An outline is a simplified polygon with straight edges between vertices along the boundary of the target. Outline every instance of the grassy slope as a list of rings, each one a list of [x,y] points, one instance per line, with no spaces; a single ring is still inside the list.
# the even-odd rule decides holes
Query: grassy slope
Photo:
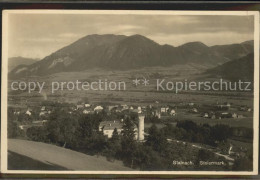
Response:
[[[24,156],[21,155],[16,153],[10,152],[8,152],[8,169],[11,170],[66,170],[68,169],[64,168],[63,167],[48,163],[48,164],[38,161],[35,160],[31,158]]]
[[[39,163],[43,163],[51,166],[55,165],[59,171],[61,168],[59,167],[64,167],[65,169],[76,170],[102,171],[118,171],[123,170],[128,171],[132,169],[123,166],[123,165],[118,162],[109,162],[103,157],[99,157],[91,156],[81,153],[53,145],[37,142],[23,140],[13,139],[8,139],[8,150],[12,152],[20,155],[25,156]],[[24,169],[24,166],[28,166],[22,161],[16,162],[16,168],[19,169],[17,166],[20,164],[20,169]],[[29,167],[33,164],[37,165],[31,169],[37,169],[38,167],[37,163],[31,162],[33,161],[28,161],[28,165]],[[12,160],[16,160],[18,158],[9,158],[9,164],[13,164]],[[42,166],[43,168],[46,166]]]

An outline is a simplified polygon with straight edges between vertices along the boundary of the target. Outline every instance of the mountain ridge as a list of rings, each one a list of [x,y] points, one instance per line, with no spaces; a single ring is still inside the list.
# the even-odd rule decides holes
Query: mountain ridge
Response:
[[[39,76],[61,72],[72,71],[81,71],[93,68],[115,69],[119,69],[123,70],[140,68],[144,67],[161,66],[172,66],[176,64],[193,63],[204,64],[210,67],[216,66],[237,58],[244,56],[253,51],[253,47],[250,43],[250,41],[238,44],[224,45],[226,50],[222,54],[222,46],[208,46],[200,42],[190,42],[176,47],[169,45],[161,45],[154,41],[144,36],[138,34],[130,36],[109,34],[101,35],[94,34],[85,36],[76,41],[71,44],[60,49],[39,61],[22,69],[16,68],[10,73],[10,77],[17,77],[35,75]],[[233,54],[237,47],[239,49],[239,53]]]
[[[39,59],[32,58],[28,58],[19,56],[15,57],[12,57],[8,58],[8,70],[9,72],[12,71],[12,70],[20,65],[29,65],[34,63],[38,61]]]
[[[241,58],[231,61],[228,62],[214,68],[210,69],[209,69],[204,73],[209,74],[215,77],[227,79],[233,81],[237,81],[241,80],[242,81],[246,81],[253,82],[254,78],[254,53],[251,53]]]

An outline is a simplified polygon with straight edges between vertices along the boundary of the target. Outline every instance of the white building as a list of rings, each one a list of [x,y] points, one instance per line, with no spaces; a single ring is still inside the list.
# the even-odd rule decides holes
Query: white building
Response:
[[[141,114],[137,117],[139,117],[138,126],[138,139],[139,141],[143,141],[144,139],[144,120],[145,116]]]
[[[173,108],[170,112],[171,117],[172,116],[175,116],[176,114],[176,112]]]
[[[42,106],[41,109],[41,111],[45,111],[46,110],[45,106]]]
[[[93,110],[89,109],[85,109],[81,112],[83,112],[83,114],[93,114]]]
[[[94,109],[94,111],[102,111],[103,109],[103,107],[101,106],[96,106]]]
[[[86,109],[87,108],[91,106],[90,104],[86,104],[84,105]]]
[[[121,120],[122,121],[116,120],[112,121],[102,121],[99,126],[99,131],[103,131],[103,134],[109,138],[111,138],[113,134],[115,128],[116,128],[118,133],[120,134],[123,129],[122,126],[123,128],[123,121]],[[134,129],[136,133],[135,134],[135,139],[139,138],[138,137],[137,131],[137,127],[134,128],[136,129]]]
[[[30,117],[32,113],[31,113],[28,109],[25,114],[29,115]]]
[[[142,108],[139,106],[137,109],[139,114],[142,113]]]

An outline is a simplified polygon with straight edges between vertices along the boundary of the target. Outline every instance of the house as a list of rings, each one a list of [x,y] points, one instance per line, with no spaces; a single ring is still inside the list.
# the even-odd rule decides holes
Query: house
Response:
[[[87,103],[84,104],[85,108],[87,108],[91,106],[91,105]]]
[[[214,113],[211,117],[211,119],[216,119],[216,115]]]
[[[24,113],[26,114],[30,116],[32,115],[30,114],[32,114],[30,109],[29,109]]]
[[[231,106],[231,104],[227,102],[226,102],[222,104],[218,104],[216,105],[217,109],[224,110],[228,110]]]
[[[49,120],[39,120],[35,121],[32,121],[32,125],[35,126],[41,126],[45,125],[48,121]]]
[[[246,111],[251,112],[252,110],[253,109],[246,106],[242,106],[238,109],[241,111]]]
[[[90,108],[86,108],[81,112],[84,114],[93,114],[94,112],[94,110]]]
[[[119,106],[117,105],[109,105],[108,107],[107,105],[108,111],[112,111],[112,110],[117,108]]]
[[[94,109],[95,112],[101,112],[103,109],[103,107],[101,106],[96,106]]]
[[[161,112],[159,110],[155,110],[154,114],[157,118],[158,117],[159,120],[161,117]]]
[[[209,114],[208,113],[204,113],[203,117],[205,118],[209,118]]]
[[[176,112],[173,108],[170,112],[171,117],[172,116],[175,116],[176,114]]]
[[[123,109],[123,110],[127,110],[129,108],[128,105],[124,104],[125,105],[121,105]]]
[[[138,115],[139,111],[138,109],[134,109],[130,112],[137,113]]]
[[[121,111],[126,110],[121,106],[120,106],[116,108],[116,112],[123,112]]]
[[[42,120],[42,123],[45,124],[49,121],[47,120]]]
[[[238,117],[237,113],[232,113],[232,118],[237,118]]]
[[[43,105],[41,108],[41,111],[45,111],[46,109],[45,105],[44,107]]]
[[[147,107],[146,106],[142,106],[141,108],[142,112],[145,112]]]
[[[99,131],[103,131],[103,134],[109,138],[111,138],[113,134],[115,128],[116,128],[118,133],[120,134],[123,129],[123,125],[124,121],[121,119],[122,120],[106,121],[102,121],[99,126]],[[136,124],[134,129],[136,133],[135,132],[135,137],[137,140],[137,132],[138,130]]]
[[[237,118],[243,118],[245,116],[241,115],[237,115]]]
[[[168,112],[169,108],[170,107],[161,107],[160,111],[162,112],[160,113],[164,113]]]
[[[232,114],[228,112],[218,112],[217,114],[216,112],[216,117],[219,119],[228,118],[232,118]]]
[[[19,115],[20,113],[20,111],[15,110],[14,113],[14,115]]]
[[[77,110],[82,109],[84,108],[83,104],[79,104],[75,106],[77,107],[76,108]]]
[[[188,103],[189,106],[193,106],[196,105],[192,102]]]
[[[193,108],[189,111],[192,113],[198,113],[198,109],[197,108]]]
[[[215,119],[216,117],[214,112],[212,111],[208,111],[210,112],[206,112],[202,113],[202,117],[207,118]]]
[[[225,102],[224,105],[228,107],[231,107],[231,104],[227,102]]]
[[[48,111],[41,111],[39,114],[39,116],[44,116],[48,114]]]

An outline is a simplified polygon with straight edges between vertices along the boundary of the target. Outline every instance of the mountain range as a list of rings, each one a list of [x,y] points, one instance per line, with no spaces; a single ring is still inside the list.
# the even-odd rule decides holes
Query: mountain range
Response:
[[[251,53],[241,58],[225,63],[224,64],[208,70],[207,69],[206,74],[209,74],[214,76],[214,77],[226,79],[233,81],[238,81],[240,80],[246,82],[253,82],[254,76],[254,53]]]
[[[14,57],[8,58],[8,70],[9,72],[13,70],[15,68],[20,65],[30,65],[34,63],[40,59],[27,58],[18,56],[19,57]]]
[[[98,68],[118,70],[123,70],[136,69],[145,67],[164,66],[170,66],[189,63],[198,64],[202,64],[209,68],[212,68],[230,61],[241,58],[253,52],[253,41],[248,41],[238,44],[208,46],[200,42],[190,42],[180,46],[176,47],[169,45],[161,45],[154,41],[142,35],[134,35],[130,36],[106,34],[107,35],[97,35],[96,34],[86,36],[67,46],[62,48],[39,61],[29,65],[21,65],[12,70],[9,74],[9,77],[14,78],[28,76],[41,76],[55,73],[64,72],[81,71],[93,68]]]

